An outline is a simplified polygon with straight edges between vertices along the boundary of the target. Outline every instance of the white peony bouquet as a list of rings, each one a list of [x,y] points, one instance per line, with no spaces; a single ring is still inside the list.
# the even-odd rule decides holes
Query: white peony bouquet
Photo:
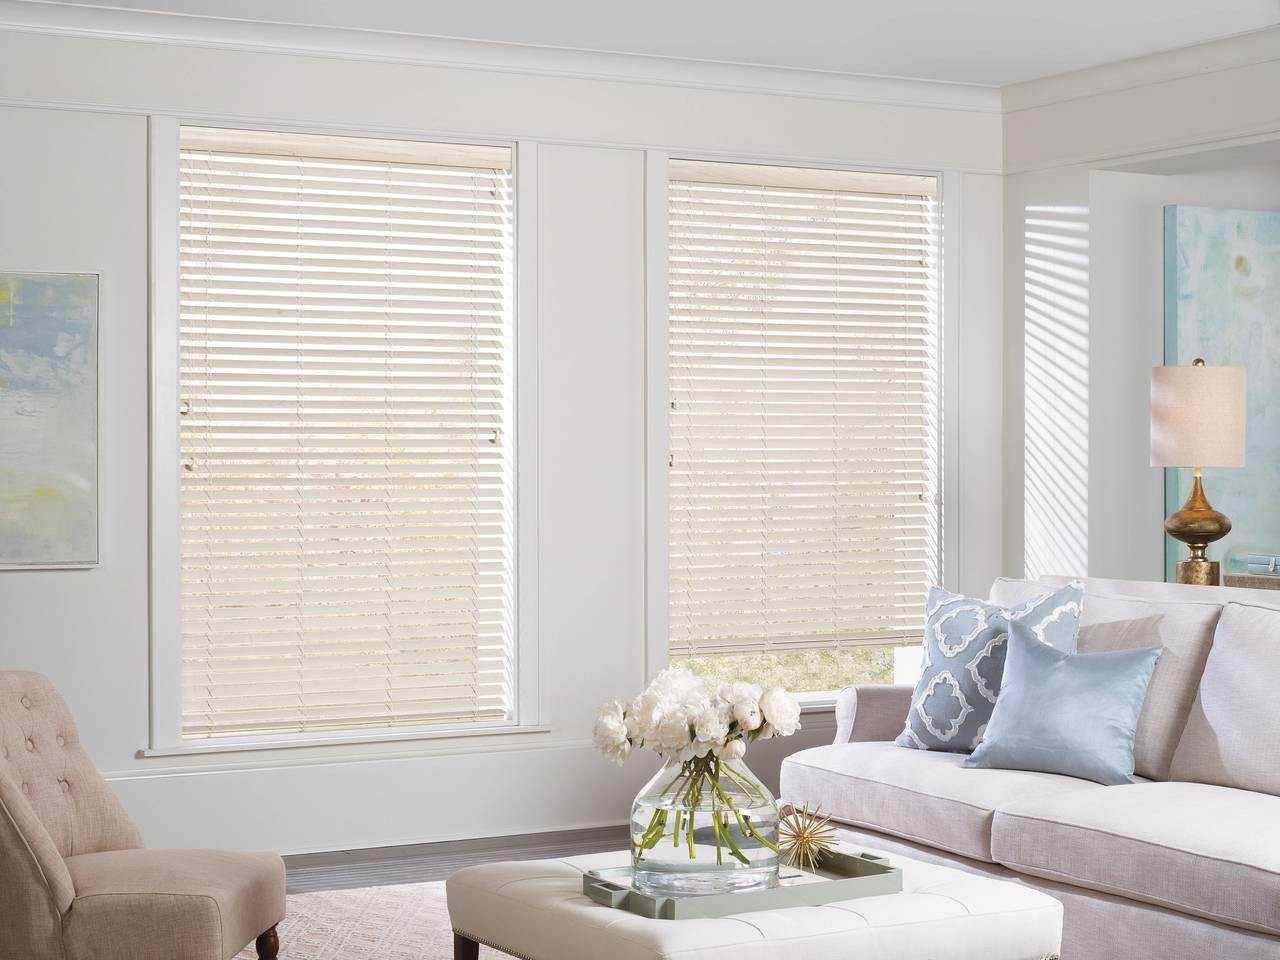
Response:
[[[795,733],[800,727],[800,706],[796,698],[779,686],[767,689],[741,682],[711,688],[687,668],[667,668],[632,702],[611,701],[601,708],[593,728],[594,743],[603,755],[621,765],[635,747],[647,747],[665,760],[665,766],[637,799],[633,814],[633,862],[638,869],[661,870],[661,863],[686,850],[688,861],[697,858],[700,835],[714,851],[716,864],[735,861],[745,867],[771,869],[776,879],[776,801],[741,762],[749,742]]]
[[[710,757],[738,761],[744,756],[747,742],[778,736],[790,736],[800,728],[800,706],[795,697],[779,686],[763,690],[754,684],[739,682],[710,689],[703,680],[684,667],[664,669],[629,705],[615,699],[601,707],[593,728],[593,742],[604,756],[622,765],[635,747],[647,747],[666,760],[683,762]]]

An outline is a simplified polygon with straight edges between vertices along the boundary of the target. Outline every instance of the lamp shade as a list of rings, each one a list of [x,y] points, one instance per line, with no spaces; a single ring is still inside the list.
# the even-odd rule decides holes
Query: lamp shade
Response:
[[[1242,367],[1206,366],[1197,360],[1197,365],[1155,367],[1151,376],[1151,435],[1150,464],[1157,467],[1242,467],[1245,461],[1246,372]]]

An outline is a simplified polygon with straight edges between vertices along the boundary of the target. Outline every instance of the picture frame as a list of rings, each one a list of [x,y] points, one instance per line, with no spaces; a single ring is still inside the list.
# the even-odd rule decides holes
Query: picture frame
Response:
[[[0,571],[89,569],[100,565],[100,445],[101,419],[100,336],[101,274],[0,269]]]

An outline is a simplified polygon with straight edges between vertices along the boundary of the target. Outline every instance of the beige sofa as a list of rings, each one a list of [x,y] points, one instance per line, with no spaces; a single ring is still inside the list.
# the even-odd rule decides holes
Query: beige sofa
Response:
[[[1065,906],[1063,960],[1209,960],[1280,960],[1280,592],[1088,580],[1080,634],[1081,652],[1164,644],[1137,729],[1135,783],[1111,787],[1046,773],[964,768],[962,755],[906,749],[890,742],[902,729],[911,701],[910,687],[857,687],[841,692],[836,742],[787,757],[781,772],[781,795],[787,802],[815,804],[848,827],[847,840],[1025,883],[1056,896]],[[1036,582],[997,580],[990,599],[1009,604],[1066,581],[1063,577]]]
[[[72,715],[50,682],[36,673],[0,672],[0,960],[229,960],[254,941],[263,960],[276,957],[280,945],[274,928],[285,914],[285,869],[276,854],[191,850],[146,850],[137,828],[81,747]]]

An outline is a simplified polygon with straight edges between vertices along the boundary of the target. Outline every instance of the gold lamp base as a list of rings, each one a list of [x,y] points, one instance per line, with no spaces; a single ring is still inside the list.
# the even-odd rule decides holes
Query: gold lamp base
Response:
[[[1218,562],[1208,560],[1205,555],[1207,545],[1226,536],[1232,528],[1231,521],[1222,513],[1212,508],[1204,494],[1200,468],[1195,468],[1193,476],[1193,488],[1184,506],[1165,521],[1164,528],[1168,534],[1178,540],[1188,544],[1190,551],[1189,559],[1177,562],[1176,577],[1178,583],[1215,586],[1220,584],[1220,566]]]
[[[1176,582],[1182,584],[1188,584],[1214,586],[1220,585],[1220,567],[1219,562],[1215,561],[1189,559],[1176,562]]]

